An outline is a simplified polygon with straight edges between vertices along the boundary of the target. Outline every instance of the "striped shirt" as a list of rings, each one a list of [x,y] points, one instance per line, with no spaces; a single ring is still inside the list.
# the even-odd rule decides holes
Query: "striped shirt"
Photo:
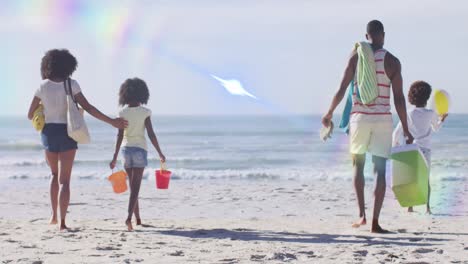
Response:
[[[391,121],[391,107],[390,103],[391,93],[391,81],[388,77],[385,71],[384,63],[387,52],[385,49],[379,49],[374,52],[375,61],[376,67],[377,83],[379,91],[378,97],[372,102],[368,104],[363,104],[359,99],[356,92],[357,86],[356,77],[354,80],[355,91],[354,91],[352,100],[353,104],[351,112],[351,122],[360,120],[364,120],[387,121],[389,118]]]

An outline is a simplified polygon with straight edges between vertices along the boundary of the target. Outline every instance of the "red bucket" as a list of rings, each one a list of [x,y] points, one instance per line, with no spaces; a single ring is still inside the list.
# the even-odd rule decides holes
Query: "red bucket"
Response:
[[[159,189],[168,189],[169,184],[171,175],[173,173],[170,171],[165,169],[165,167],[164,163],[161,164],[161,168],[160,170],[156,170],[156,188]]]

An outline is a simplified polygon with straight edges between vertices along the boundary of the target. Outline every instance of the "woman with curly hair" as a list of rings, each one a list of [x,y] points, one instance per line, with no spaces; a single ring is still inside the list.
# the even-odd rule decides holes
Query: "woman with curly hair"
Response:
[[[60,211],[60,230],[67,229],[65,221],[68,206],[70,199],[70,178],[78,143],[69,137],[67,131],[67,102],[65,88],[65,83],[77,68],[77,60],[67,49],[54,49],[46,52],[41,62],[41,74],[43,81],[37,90],[31,103],[28,114],[28,118],[32,119],[35,110],[42,104],[44,108],[45,125],[41,133],[41,138],[45,151],[46,160],[51,170],[52,175],[50,183],[50,195],[52,210],[52,215],[50,220],[50,224],[57,224],[58,220],[57,207]],[[127,126],[127,121],[121,118],[111,118],[103,114],[95,107],[89,103],[83,94],[77,81],[70,79],[72,94],[80,106],[92,116],[117,128],[122,129]]]
[[[427,82],[421,81],[415,81],[410,87],[408,95],[409,103],[416,107],[408,113],[408,127],[411,133],[414,137],[414,144],[417,144],[421,150],[430,168],[431,154],[431,140],[432,132],[438,131],[448,114],[446,114],[439,116],[432,110],[426,108],[427,102],[431,96],[432,88]],[[401,121],[393,133],[393,145],[397,146],[402,144],[404,142],[403,137],[403,133]],[[428,187],[428,199],[426,209],[426,214],[431,214],[430,203],[430,184]],[[409,207],[407,212],[413,212],[413,207]]]

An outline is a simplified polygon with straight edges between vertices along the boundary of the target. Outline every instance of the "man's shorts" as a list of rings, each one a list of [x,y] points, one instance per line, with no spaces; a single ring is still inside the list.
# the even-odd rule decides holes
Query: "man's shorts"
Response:
[[[148,163],[147,158],[147,151],[144,149],[137,147],[123,147],[122,150],[123,158],[123,162],[124,168],[144,168],[146,167]]]
[[[392,141],[393,124],[391,120],[379,121],[369,121],[359,120],[361,121],[351,122],[350,125],[350,154],[364,154],[367,152],[373,155],[385,158],[389,158],[391,153]]]

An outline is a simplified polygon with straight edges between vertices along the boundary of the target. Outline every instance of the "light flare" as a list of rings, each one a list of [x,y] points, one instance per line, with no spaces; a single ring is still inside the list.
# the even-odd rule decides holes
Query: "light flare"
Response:
[[[250,93],[245,89],[240,81],[234,79],[226,80],[219,77],[215,75],[211,74],[211,77],[218,81],[229,93],[233,95],[246,96],[257,100],[258,98],[252,94]]]

